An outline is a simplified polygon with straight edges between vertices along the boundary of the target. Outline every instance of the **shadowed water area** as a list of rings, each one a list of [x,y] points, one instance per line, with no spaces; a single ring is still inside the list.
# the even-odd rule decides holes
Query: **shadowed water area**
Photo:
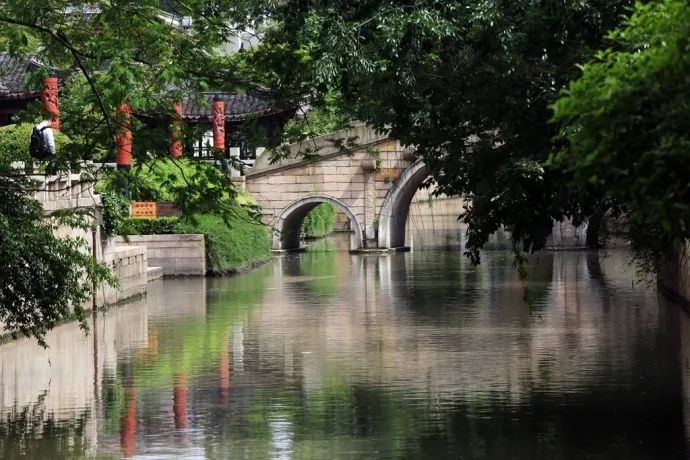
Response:
[[[147,298],[97,314],[87,337],[73,324],[63,325],[49,335],[47,351],[26,339],[0,346],[0,458],[225,458],[326,459],[333,458],[574,459],[685,459],[688,421],[690,322],[685,313],[644,286],[633,285],[628,253],[612,251],[604,258],[593,252],[551,252],[532,259],[530,284],[535,300],[531,309],[521,302],[523,291],[507,252],[486,251],[482,264],[475,268],[461,255],[459,231],[445,232],[443,237],[417,235],[414,253],[375,256],[349,255],[343,239],[320,240],[310,252],[282,257],[250,273],[229,279],[172,279],[151,284]]]

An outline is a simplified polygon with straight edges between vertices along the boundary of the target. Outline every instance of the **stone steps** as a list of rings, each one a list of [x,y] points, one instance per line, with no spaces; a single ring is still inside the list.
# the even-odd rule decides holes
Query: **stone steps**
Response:
[[[163,268],[161,267],[148,267],[147,270],[147,282],[151,282],[155,280],[160,279],[163,277]]]

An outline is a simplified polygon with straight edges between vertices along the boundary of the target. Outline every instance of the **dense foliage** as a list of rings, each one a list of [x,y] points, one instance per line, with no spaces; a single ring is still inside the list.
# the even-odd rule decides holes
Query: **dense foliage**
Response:
[[[325,236],[333,232],[336,221],[336,211],[334,207],[326,202],[317,206],[306,216],[302,225],[302,235],[307,238],[317,238]]]
[[[237,273],[271,257],[271,244],[267,228],[249,216],[246,209],[239,208],[227,222],[217,215],[206,214],[197,216],[195,223],[188,222],[181,227],[182,233],[201,233],[207,235],[208,270],[215,274],[226,274]]]
[[[278,2],[272,15],[276,22],[267,34],[263,46],[284,55],[287,49],[307,64],[302,76],[318,94],[340,93],[343,105],[357,118],[383,130],[388,130],[405,145],[415,145],[419,154],[430,167],[439,192],[473,198],[461,217],[469,225],[467,247],[471,256],[478,261],[478,252],[492,233],[503,226],[511,231],[515,243],[529,251],[543,247],[552,227],[552,221],[574,216],[577,222],[593,212],[596,201],[586,189],[562,187],[565,178],[562,170],[544,164],[556,147],[553,140],[558,131],[551,122],[551,106],[567,83],[580,74],[576,64],[589,60],[602,44],[607,31],[616,26],[629,0],[569,0],[551,3],[527,0],[505,2],[417,0],[413,2],[380,0],[371,2]]]
[[[33,185],[28,180],[0,175],[0,258],[3,262],[3,267],[0,271],[0,317],[4,330],[16,336],[20,335],[36,337],[42,344],[46,331],[68,318],[75,318],[81,322],[81,327],[87,329],[83,305],[93,294],[92,284],[112,280],[106,267],[96,262],[85,249],[85,241],[73,238],[56,236],[57,231],[64,226],[79,227],[87,223],[77,215],[56,216],[46,219],[41,204],[23,191]]]
[[[601,190],[610,203],[622,208],[632,227],[631,236],[634,247],[647,269],[653,268],[659,258],[665,256],[664,248],[677,247],[690,236],[690,132],[690,9],[686,1],[666,0],[661,2],[637,3],[634,12],[621,28],[610,34],[611,48],[597,54],[596,58],[582,68],[582,76],[570,84],[567,90],[555,105],[555,120],[561,124],[565,148],[553,160],[554,165],[562,166],[572,173],[576,184],[588,184]]]

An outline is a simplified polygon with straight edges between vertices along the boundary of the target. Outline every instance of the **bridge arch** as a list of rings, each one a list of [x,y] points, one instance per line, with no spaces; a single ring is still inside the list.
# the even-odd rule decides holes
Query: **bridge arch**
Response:
[[[325,195],[317,195],[303,198],[284,208],[281,212],[274,225],[273,244],[273,249],[280,250],[298,249],[300,246],[300,235],[302,223],[309,212],[317,206],[324,203],[328,203],[344,213],[350,221],[351,227],[354,231],[354,238],[351,239],[351,249],[363,249],[363,234],[361,226],[357,219],[348,206],[338,199]]]
[[[379,214],[378,237],[378,248],[393,248],[405,246],[406,224],[412,199],[424,181],[429,175],[429,169],[422,160],[417,160],[404,171],[387,194]]]

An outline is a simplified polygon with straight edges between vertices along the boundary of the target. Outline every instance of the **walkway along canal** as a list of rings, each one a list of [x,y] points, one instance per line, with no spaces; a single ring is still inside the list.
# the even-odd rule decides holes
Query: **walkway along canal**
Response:
[[[94,315],[91,335],[85,337],[74,324],[62,325],[49,335],[47,351],[26,339],[0,346],[0,458],[63,458],[365,458],[570,459],[593,458],[659,459],[686,458],[690,425],[690,317],[643,285],[632,286],[627,253],[612,251],[604,258],[593,252],[547,252],[534,259],[530,284],[537,298],[532,310],[521,303],[522,290],[509,254],[500,250],[486,251],[482,265],[474,267],[455,249],[424,247],[425,239],[419,234],[413,252],[382,255],[352,255],[339,239],[320,240],[312,251],[275,258],[273,262],[241,276],[223,279],[165,279],[150,284],[147,298]],[[451,230],[441,245],[450,246],[463,235]]]

